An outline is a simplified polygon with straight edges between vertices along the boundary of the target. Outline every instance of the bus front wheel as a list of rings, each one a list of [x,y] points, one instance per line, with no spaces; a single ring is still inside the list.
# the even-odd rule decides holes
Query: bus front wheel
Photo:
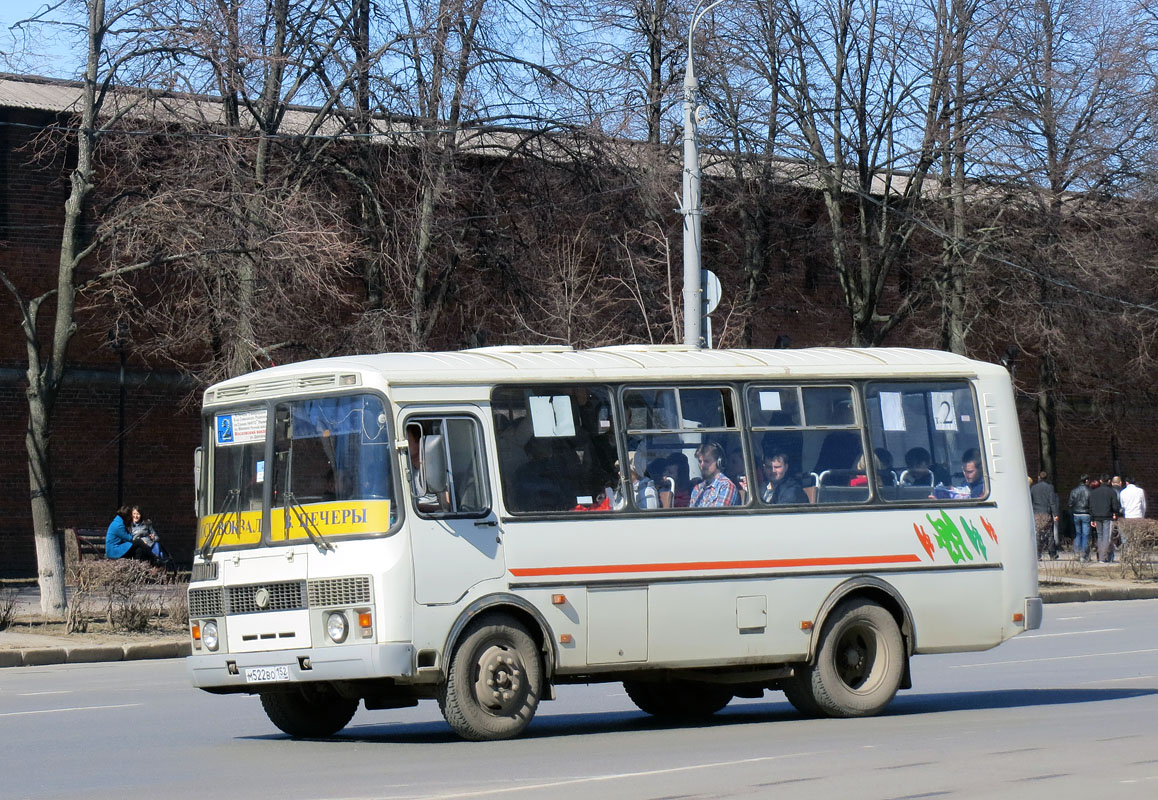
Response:
[[[446,679],[438,691],[439,704],[445,719],[455,732],[464,739],[475,741],[499,740],[515,737],[523,731],[534,716],[543,689],[543,666],[535,642],[521,623],[506,615],[496,615],[478,620],[467,629],[452,655]]]
[[[271,722],[285,733],[294,738],[322,738],[332,736],[346,726],[357,710],[358,700],[303,686],[297,691],[282,693],[264,692],[260,695],[262,706]]]
[[[812,697],[821,713],[834,717],[870,716],[879,712],[891,701],[903,680],[906,656],[900,631],[892,614],[875,602],[857,598],[844,602],[835,609],[825,624],[820,637],[817,662],[805,673]]]

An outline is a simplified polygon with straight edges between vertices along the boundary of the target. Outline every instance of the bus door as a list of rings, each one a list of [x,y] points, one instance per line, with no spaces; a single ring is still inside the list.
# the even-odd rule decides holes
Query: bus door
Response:
[[[473,586],[482,581],[501,577],[505,571],[501,540],[491,497],[485,464],[480,409],[471,408],[442,413],[436,411],[410,415],[402,421],[407,445],[402,455],[402,475],[408,479],[408,511],[414,574],[415,600],[421,604],[447,604],[456,602]]]

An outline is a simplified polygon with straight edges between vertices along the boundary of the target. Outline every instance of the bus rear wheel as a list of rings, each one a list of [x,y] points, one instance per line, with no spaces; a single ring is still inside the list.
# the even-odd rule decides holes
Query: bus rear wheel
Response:
[[[812,698],[821,712],[831,717],[851,717],[870,716],[880,712],[893,699],[904,677],[906,655],[900,631],[892,614],[875,602],[863,599],[851,599],[839,605],[826,621],[820,637],[817,662],[806,673]]]
[[[725,707],[732,700],[732,693],[718,686],[681,680],[654,682],[629,680],[622,683],[629,698],[641,710],[660,719],[685,720],[702,719],[711,716]]]
[[[452,655],[446,679],[438,690],[438,699],[444,718],[459,736],[470,741],[502,740],[517,736],[526,728],[535,714],[543,689],[543,665],[535,642],[522,624],[508,615],[496,615],[478,620],[469,627]]]
[[[295,691],[282,693],[264,692],[260,695],[262,706],[271,722],[285,733],[294,738],[322,738],[334,735],[348,724],[358,707],[358,700],[340,696],[335,693],[308,687],[302,687]]]

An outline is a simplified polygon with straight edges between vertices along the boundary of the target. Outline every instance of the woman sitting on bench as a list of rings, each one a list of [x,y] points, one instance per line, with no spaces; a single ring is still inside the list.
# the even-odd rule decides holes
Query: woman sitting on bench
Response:
[[[130,532],[131,518],[131,509],[127,506],[122,506],[117,510],[116,515],[107,528],[105,548],[106,557],[110,559],[130,558],[144,561],[155,566],[159,566],[160,562],[154,555],[148,546],[142,540],[135,540]]]

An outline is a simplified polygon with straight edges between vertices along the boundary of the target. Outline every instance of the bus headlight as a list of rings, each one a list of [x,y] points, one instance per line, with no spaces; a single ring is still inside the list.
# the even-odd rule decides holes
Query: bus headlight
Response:
[[[348,624],[346,616],[340,612],[332,612],[327,616],[326,627],[326,631],[329,638],[336,643],[342,643],[346,638],[348,634]]]
[[[208,620],[201,627],[201,640],[205,647],[210,651],[217,651],[219,644],[218,624],[213,620]]]

